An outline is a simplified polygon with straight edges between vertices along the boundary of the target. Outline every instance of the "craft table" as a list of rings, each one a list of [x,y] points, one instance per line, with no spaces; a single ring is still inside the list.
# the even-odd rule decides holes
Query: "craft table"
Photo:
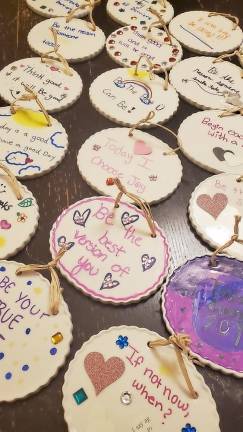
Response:
[[[64,297],[69,306],[73,322],[73,341],[70,354],[65,365],[44,389],[24,400],[0,404],[0,432],[54,431],[63,432],[68,430],[63,417],[62,400],[62,387],[66,370],[75,353],[89,337],[113,325],[134,325],[155,331],[168,338],[168,333],[162,318],[160,300],[160,291],[148,299],[137,304],[117,307],[92,300],[81,293],[61,277],[62,285],[64,289]],[[12,259],[25,263],[46,263],[50,259],[49,244],[49,233],[53,223],[61,212],[72,203],[82,198],[94,196],[95,192],[82,180],[77,167],[77,154],[82,143],[92,134],[102,129],[117,126],[102,116],[91,106],[88,95],[90,83],[101,73],[117,66],[104,51],[92,60],[74,65],[74,69],[81,75],[84,85],[81,97],[74,105],[60,113],[54,115],[65,127],[69,136],[69,148],[64,160],[55,170],[42,177],[24,182],[36,197],[40,210],[40,223],[36,234],[26,248]],[[183,167],[183,179],[176,192],[168,199],[152,208],[154,217],[165,231],[171,248],[172,256],[172,266],[177,267],[187,260],[210,250],[194,233],[188,221],[187,209],[190,196],[195,187],[211,174],[196,166],[180,154]],[[1,36],[0,61],[1,69],[13,60],[34,56],[27,43],[27,36],[30,29],[43,18],[32,12],[26,5],[24,0],[1,0],[0,5],[0,32]],[[222,432],[243,432],[243,399],[242,380],[215,371],[208,367],[198,368],[211,390],[217,405]],[[171,0],[176,14],[193,9],[209,10],[230,13],[243,19],[243,2],[238,0]],[[119,26],[106,13],[104,0],[95,10],[94,17],[97,23],[104,31],[107,36]],[[182,121],[196,110],[186,102],[180,101],[179,112],[165,125],[176,131]],[[153,128],[150,133],[164,140],[174,148],[176,143],[173,137],[159,129]],[[193,55],[184,49],[184,58]],[[201,416],[206,416],[207,412],[202,412]]]

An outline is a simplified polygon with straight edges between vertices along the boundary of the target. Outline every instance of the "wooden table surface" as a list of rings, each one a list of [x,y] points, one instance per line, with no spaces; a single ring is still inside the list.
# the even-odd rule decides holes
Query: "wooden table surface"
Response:
[[[113,325],[125,324],[146,327],[168,337],[168,333],[162,318],[160,303],[160,292],[138,304],[119,307],[101,304],[83,295],[69,284],[65,279],[61,278],[65,299],[70,309],[74,326],[73,341],[70,354],[65,365],[47,387],[26,399],[8,404],[0,404],[0,432],[27,432],[32,431],[39,432],[68,431],[63,417],[62,400],[62,387],[66,370],[75,353],[90,336]],[[50,259],[49,246],[49,234],[51,226],[63,209],[81,198],[97,195],[82,179],[77,168],[77,154],[82,143],[92,134],[105,128],[117,126],[102,116],[90,105],[88,94],[89,85],[99,74],[116,66],[104,50],[99,56],[89,61],[73,65],[74,69],[81,75],[84,85],[81,97],[72,107],[54,115],[65,127],[69,136],[69,148],[65,159],[54,171],[40,178],[24,182],[37,198],[40,210],[40,221],[38,230],[26,249],[13,258],[17,261],[27,263],[46,262]],[[187,208],[190,196],[195,187],[210,174],[196,166],[180,154],[183,167],[183,179],[177,191],[168,199],[152,208],[155,219],[165,231],[171,248],[173,266],[177,267],[186,260],[209,251],[207,246],[200,241],[193,231],[188,221]],[[0,55],[0,69],[15,60],[36,55],[28,47],[27,38],[29,30],[42,19],[27,8],[24,0],[0,0],[0,32],[1,36]],[[205,367],[199,369],[210,389],[216,402],[220,418],[221,432],[243,432],[243,381]],[[231,13],[242,18],[243,12],[243,0],[172,0],[176,14],[193,9],[200,9]],[[119,27],[106,13],[104,2],[95,9],[94,17],[97,23],[104,31],[107,37],[114,29]],[[183,120],[196,110],[185,102],[181,101],[178,112],[166,125],[176,131]],[[155,127],[149,131],[152,135],[160,137],[175,148],[176,144],[171,136]],[[192,55],[184,49],[184,58]]]

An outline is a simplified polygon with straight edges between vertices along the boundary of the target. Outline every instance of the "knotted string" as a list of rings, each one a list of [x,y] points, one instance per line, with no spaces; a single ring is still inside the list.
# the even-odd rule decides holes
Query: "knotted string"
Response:
[[[167,5],[166,6],[167,1],[165,0],[159,0],[159,2],[162,8],[166,9]]]
[[[24,84],[23,85],[27,93],[23,94],[18,98],[16,98],[14,102],[11,103],[10,108],[10,112],[13,114],[15,114],[17,110],[25,110],[25,108],[18,106],[15,105],[17,101],[35,101],[36,103],[40,108],[47,122],[47,126],[51,126],[51,122],[50,117],[47,112],[44,106],[39,99],[37,95],[31,88]]]
[[[217,12],[211,12],[207,15],[210,17],[215,16],[222,16],[230,19],[235,22],[233,22],[233,28],[231,29],[235,30],[239,24],[239,18],[230,14]]]
[[[192,398],[197,399],[199,395],[193,386],[188,373],[183,357],[182,352],[189,360],[194,361],[193,357],[191,356],[189,347],[191,343],[191,339],[188,335],[177,333],[179,334],[174,334],[167,339],[160,339],[153,341],[148,342],[148,347],[153,348],[157,346],[163,346],[173,345],[175,349],[177,357],[178,363],[186,383],[189,391]]]
[[[150,33],[153,27],[156,27],[159,23],[163,29],[167,35],[167,36],[169,40],[169,44],[172,45],[172,41],[171,36],[167,27],[164,20],[163,19],[158,11],[151,7],[149,7],[148,10],[150,12],[157,17],[158,20],[151,23],[148,29],[148,33]]]
[[[211,266],[216,266],[216,257],[219,253],[223,252],[226,248],[230,247],[234,242],[236,242],[240,244],[243,244],[243,239],[239,239],[239,224],[241,220],[241,216],[237,215],[235,215],[234,218],[235,218],[234,227],[234,233],[228,241],[224,244],[216,249],[213,253],[210,258],[210,262]]]
[[[63,71],[66,75],[71,76],[73,75],[67,61],[58,51],[57,30],[52,27],[51,26],[50,30],[52,33],[54,41],[54,45],[53,50],[51,50],[41,55],[41,62],[45,62],[46,64],[48,60],[54,61],[52,60],[59,61],[63,66]],[[52,55],[49,55],[53,53],[57,56],[55,57],[51,56]]]
[[[145,201],[136,195],[130,192],[129,193],[118,178],[110,178],[108,179],[107,180],[107,185],[116,185],[119,190],[118,194],[115,200],[114,207],[114,208],[118,208],[119,206],[120,201],[123,195],[123,194],[130,198],[136,204],[141,208],[148,223],[149,227],[151,231],[151,235],[152,237],[156,237],[155,223],[153,217],[149,204]]]
[[[87,7],[89,8],[89,18],[90,22],[87,22],[88,27],[92,30],[95,31],[96,29],[96,25],[93,18],[93,11],[95,7],[99,2],[99,0],[98,1],[90,0],[85,0],[89,3],[87,5],[79,6],[73,9],[67,14],[66,18],[66,22],[68,23],[74,18],[76,13],[78,10],[82,10]]]
[[[232,94],[234,95],[225,94],[225,101],[233,106],[226,109],[220,114],[219,113],[219,117],[223,117],[232,115],[237,114],[243,115],[243,104],[241,101],[239,96]]]
[[[58,252],[55,258],[51,261],[45,265],[39,264],[32,264],[26,265],[19,267],[16,271],[16,275],[19,275],[23,273],[28,272],[44,270],[50,270],[51,280],[50,285],[49,302],[50,314],[54,315],[58,314],[61,297],[61,291],[60,282],[57,274],[55,268],[58,262],[62,257],[67,250],[65,244]]]
[[[140,55],[135,67],[134,75],[139,76],[139,75],[138,71],[141,60],[144,58],[148,64],[149,68],[149,77],[151,81],[154,77],[153,73],[154,67],[154,66],[147,56],[143,54],[144,55]],[[167,70],[163,68],[163,72],[165,75],[164,82],[164,86],[163,86],[165,91],[168,90],[169,79]]]
[[[144,124],[160,127],[161,129],[165,130],[170,133],[177,139],[177,143],[179,144],[178,137],[176,133],[174,132],[169,128],[163,125],[161,125],[157,123],[152,123],[151,121],[154,117],[155,116],[155,112],[154,111],[150,111],[146,117],[135,124],[134,124],[130,130],[128,135],[131,136],[133,136],[133,131],[141,125]],[[180,150],[180,146],[178,146],[178,147],[167,152],[162,153],[166,156],[171,155],[172,155],[179,151]]]
[[[4,164],[0,163],[0,167],[7,175],[10,181],[11,186],[15,194],[17,199],[19,200],[23,199],[23,195],[22,194],[20,185],[17,180],[13,173],[7,168]]]

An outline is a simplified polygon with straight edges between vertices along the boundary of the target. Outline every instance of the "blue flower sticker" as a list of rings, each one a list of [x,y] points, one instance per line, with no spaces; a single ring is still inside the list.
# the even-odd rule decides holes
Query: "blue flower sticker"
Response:
[[[120,349],[123,349],[128,346],[128,337],[126,336],[122,336],[120,335],[116,341],[116,345],[118,345]]]
[[[192,424],[187,423],[181,430],[181,432],[197,432],[196,428],[192,426],[190,425]]]

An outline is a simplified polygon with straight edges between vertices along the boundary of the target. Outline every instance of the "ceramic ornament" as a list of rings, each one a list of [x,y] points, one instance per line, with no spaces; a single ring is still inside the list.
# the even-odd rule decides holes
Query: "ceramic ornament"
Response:
[[[136,65],[141,55],[145,55],[152,63],[154,67],[154,72],[159,73],[165,69],[169,69],[182,58],[182,50],[180,44],[173,38],[170,39],[165,31],[161,29],[154,28],[148,33],[148,26],[138,26],[130,25],[115,31],[107,38],[106,47],[108,53],[114,61],[123,66],[128,67]],[[141,67],[141,69],[147,70],[148,66],[146,62]]]
[[[205,110],[193,114],[185,119],[181,124],[178,131],[178,138],[181,150],[191,161],[210,172],[217,173],[223,172],[239,174],[243,174],[243,131],[242,116],[238,114],[229,116],[220,117],[223,111],[211,110]]]
[[[89,91],[90,99],[95,108],[104,116],[117,123],[127,126],[132,126],[148,115],[151,110],[155,111],[154,123],[164,122],[174,115],[178,108],[179,101],[178,96],[173,87],[169,84],[166,90],[165,80],[155,75],[151,76],[149,72],[145,71],[138,71],[138,75],[135,74],[135,69],[121,68],[116,68],[108,71],[98,76],[91,85]],[[143,127],[149,127],[149,125],[143,125]]]
[[[107,176],[119,177],[125,187],[135,194],[140,195],[149,203],[154,203],[166,198],[175,190],[181,181],[182,173],[182,166],[179,157],[175,154],[169,156],[164,154],[172,149],[164,142],[142,131],[138,130],[133,131],[133,135],[129,137],[129,128],[109,128],[101,131],[93,135],[85,141],[82,145],[78,155],[78,165],[80,173],[88,184],[98,192],[116,197],[117,191],[106,184]],[[95,176],[92,175],[95,169]]]
[[[81,6],[83,6],[83,10],[79,9],[75,14],[75,16],[83,17],[88,14],[87,1],[85,0],[48,0],[48,3],[44,0],[26,0],[27,5],[36,13],[43,16],[48,17],[62,16],[68,14],[72,10]]]
[[[189,216],[193,226],[201,237],[208,243],[215,248],[222,246],[229,240],[234,233],[234,223],[236,215],[243,216],[243,183],[238,180],[240,176],[233,174],[220,174],[208,178],[197,186],[191,196],[189,208]],[[237,242],[235,242],[224,251],[237,259],[243,260],[243,245]],[[239,238],[243,238],[243,226],[241,222],[239,225]]]
[[[242,270],[242,262],[223,255],[217,257],[216,266],[211,266],[211,257],[206,255],[192,259],[174,271],[163,292],[162,306],[164,319],[168,328],[172,333],[181,332],[189,334],[191,339],[190,348],[193,356],[199,358],[204,363],[227,374],[232,374],[240,378],[243,378],[243,353],[242,320],[243,307],[242,300],[243,275]]]
[[[117,22],[122,25],[149,25],[153,23],[156,19],[154,15],[149,10],[150,6],[154,9],[159,13],[166,24],[173,18],[174,14],[174,10],[172,6],[168,1],[152,0],[136,0],[124,1],[108,0],[107,5],[107,12],[110,17]]]
[[[50,171],[58,165],[64,157],[68,146],[68,138],[66,132],[61,123],[52,117],[50,117],[51,126],[48,126],[43,113],[37,111],[25,110],[17,110],[15,114],[10,113],[10,107],[1,107],[0,112],[0,158],[3,163],[10,168],[12,172],[16,177],[27,178],[36,177],[44,174]]]
[[[171,33],[183,46],[192,51],[201,54],[218,55],[224,53],[231,52],[238,48],[242,41],[243,35],[241,28],[238,26],[228,18],[220,15],[214,15],[210,16],[210,12],[202,11],[189,11],[178,15],[170,22],[169,29]]]
[[[4,259],[14,255],[26,245],[34,234],[37,228],[39,217],[39,209],[36,201],[33,195],[27,188],[17,181],[10,171],[1,164],[0,167],[1,171],[0,178],[0,259]],[[1,174],[4,170],[6,174]]]
[[[25,89],[26,84],[35,92],[47,111],[52,112],[59,111],[72,105],[80,96],[82,91],[82,81],[77,72],[70,68],[71,75],[64,73],[63,66],[59,62],[55,61],[51,63],[42,62],[40,57],[36,57],[18,60],[3,68],[0,72],[0,95],[7,103],[11,103],[21,95]],[[25,107],[31,109],[36,109],[36,105],[32,102],[26,102]]]
[[[147,329],[128,326],[119,326],[103,331],[89,339],[76,354],[67,371],[63,388],[63,402],[64,414],[69,431],[84,432],[124,432],[135,432],[139,430],[146,432],[153,432],[162,431],[195,432],[205,430],[212,432],[219,432],[219,419],[215,403],[208,387],[194,365],[185,358],[185,364],[192,382],[199,394],[198,399],[193,399],[188,393],[177,359],[174,347],[169,346],[150,349],[147,345],[149,341],[161,338],[158,334]],[[203,417],[202,412],[208,414]]]
[[[152,294],[159,286],[167,274],[169,263],[169,248],[163,231],[155,223],[155,231],[156,237],[153,238],[144,214],[133,205],[124,202],[120,203],[118,208],[114,209],[115,202],[113,198],[101,196],[84,199],[73,204],[62,213],[53,226],[50,235],[50,246],[52,255],[55,256],[60,246],[67,245],[69,252],[60,259],[58,265],[63,275],[77,288],[94,299],[115,304],[126,304],[130,302],[136,302]]]
[[[94,57],[100,53],[104,47],[105,43],[105,36],[102,30],[98,27],[94,30],[91,29],[87,21],[79,19],[73,19],[68,23],[65,17],[59,17],[42,21],[32,28],[28,36],[28,42],[30,46],[37,54],[41,55],[53,47],[53,38],[50,29],[52,28],[56,30],[58,37],[58,51],[64,58],[70,62],[75,62],[82,61]]]
[[[240,64],[243,69],[243,42],[240,48],[240,56],[238,57],[239,59]]]
[[[29,272],[16,276],[16,270],[23,265],[12,261],[0,261],[0,267],[0,394],[0,402],[6,401],[8,402],[25,397],[38,390],[45,385],[56,375],[58,370],[64,363],[69,351],[72,338],[72,328],[71,317],[66,304],[62,299],[58,315],[49,315],[49,297],[50,283],[37,272]]]
[[[221,110],[233,107],[225,101],[225,95],[235,96],[242,100],[243,100],[243,81],[241,77],[241,68],[227,61],[218,61],[217,63],[213,57],[192,57],[177,63],[170,72],[170,81],[171,83],[179,93],[184,100],[201,109],[217,109]]]

